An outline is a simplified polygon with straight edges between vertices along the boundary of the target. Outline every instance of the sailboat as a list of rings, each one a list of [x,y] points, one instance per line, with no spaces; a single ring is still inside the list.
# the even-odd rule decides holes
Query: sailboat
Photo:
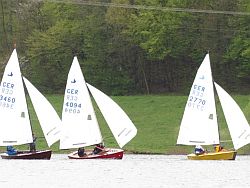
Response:
[[[91,93],[104,117],[120,148],[103,148],[100,153],[96,154],[89,150],[86,151],[84,156],[79,156],[77,150],[67,156],[71,159],[92,159],[103,158],[122,159],[124,152],[121,148],[137,135],[137,130],[133,123],[127,115],[111,98],[93,86],[86,83],[76,56],[74,57],[68,76],[65,92],[62,116],[62,126],[60,144],[60,149],[67,149],[78,148],[95,145],[103,142],[102,136],[92,103],[90,93]]]
[[[60,138],[59,135],[61,121],[59,117],[52,106],[47,100],[26,78],[22,78],[18,59],[16,49],[14,49],[10,58],[5,68],[4,74],[1,82],[0,91],[0,114],[1,118],[0,133],[0,146],[8,146],[28,144],[33,143],[34,141],[32,129],[28,111],[23,81],[24,81],[32,102],[41,126],[47,142],[49,146],[56,142]],[[16,151],[18,152],[10,156],[8,153],[4,153],[0,154],[2,159],[50,159],[52,151],[51,150],[33,151],[29,150],[25,151]]]
[[[238,105],[234,100],[223,88],[213,81],[212,76],[209,54],[207,54],[198,70],[195,78],[186,104],[185,109],[181,123],[178,137],[177,144],[184,145],[211,145],[215,146],[220,144],[219,132],[215,102],[214,85],[217,92],[229,130],[234,147],[234,149],[208,152],[206,151],[202,154],[196,154],[194,153],[187,155],[188,159],[195,160],[233,160],[236,158],[237,150],[250,142],[250,127],[243,113]]]

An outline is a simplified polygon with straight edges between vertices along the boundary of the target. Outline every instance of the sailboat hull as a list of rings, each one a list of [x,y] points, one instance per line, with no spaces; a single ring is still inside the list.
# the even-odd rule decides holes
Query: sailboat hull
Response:
[[[0,154],[2,159],[26,159],[31,160],[38,159],[49,160],[51,157],[52,151],[50,150],[45,150],[43,151],[38,151],[34,152],[26,151],[17,151],[19,152],[15,155],[9,155],[6,153],[4,153]]]
[[[104,148],[106,149],[98,154],[93,154],[92,151],[88,150],[86,151],[86,155],[82,157],[78,156],[78,152],[76,151],[68,155],[68,158],[71,159],[122,159],[123,157],[124,150],[120,149],[108,148]]]
[[[235,151],[222,151],[220,152],[212,152],[206,153],[199,155],[191,154],[187,155],[188,159],[193,160],[235,160],[237,152]]]

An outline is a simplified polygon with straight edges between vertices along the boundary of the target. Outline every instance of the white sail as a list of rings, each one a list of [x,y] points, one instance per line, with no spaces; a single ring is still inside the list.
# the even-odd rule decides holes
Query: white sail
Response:
[[[133,138],[137,134],[137,130],[133,123],[127,115],[112,99],[96,88],[87,83],[87,85],[97,104],[106,121],[112,132],[117,142],[121,148]]]
[[[210,63],[209,54],[207,54],[198,70],[190,92],[188,100],[185,109],[183,117],[180,128],[177,144],[192,145],[204,145],[219,144],[219,137],[217,120],[215,104],[213,84]]]
[[[228,93],[220,86],[216,83],[214,82],[220,101],[229,130],[233,143],[234,147],[236,150],[240,148],[249,143],[250,143],[250,128],[248,122],[245,117],[243,113],[238,105]]]
[[[23,77],[25,84],[32,102],[34,108],[36,113],[42,129],[46,140],[48,144],[48,146],[50,146],[61,138],[58,136],[60,136],[59,131],[60,133],[61,120],[57,113],[53,107],[49,102],[25,77]]]
[[[0,88],[0,117],[1,121],[0,128],[0,146],[14,145],[18,145],[30,143],[33,141],[32,137],[32,133],[28,111],[27,106],[23,84],[20,69],[16,50],[14,49],[5,69]]]
[[[62,119],[62,127],[60,145],[60,149],[65,149],[82,147],[96,144],[102,142],[102,138],[98,123],[96,118],[92,104],[86,84],[78,61],[75,56],[69,72],[68,77],[65,93],[63,106]]]

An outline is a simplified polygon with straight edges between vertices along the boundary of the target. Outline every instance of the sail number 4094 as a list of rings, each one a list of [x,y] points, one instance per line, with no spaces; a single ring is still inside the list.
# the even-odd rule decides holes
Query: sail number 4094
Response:
[[[81,104],[76,103],[72,102],[67,102],[65,103],[66,109],[65,107],[65,112],[72,113],[80,113]]]
[[[81,108],[81,104],[76,103],[72,102],[67,102],[64,104],[68,107],[75,108]]]

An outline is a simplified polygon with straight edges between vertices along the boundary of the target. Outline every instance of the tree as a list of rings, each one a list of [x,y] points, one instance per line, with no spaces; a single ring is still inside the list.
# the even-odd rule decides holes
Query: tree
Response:
[[[233,78],[233,82],[235,83],[234,87],[231,89],[239,90],[239,86],[241,89],[241,91],[246,91],[250,80],[250,39],[249,32],[250,28],[249,24],[250,20],[250,17],[246,15],[247,16],[243,16],[239,19],[232,19],[230,23],[230,24],[234,26],[234,28],[238,28],[235,32],[235,36],[232,40],[231,44],[230,44],[227,52],[225,55],[225,64],[227,64],[232,68],[229,70],[232,70],[230,75],[236,76],[234,80]],[[239,8],[240,11],[250,12],[250,3],[249,1],[245,1],[243,0],[238,8]],[[236,83],[238,87],[235,87]],[[241,83],[240,85],[238,84]],[[231,81],[232,82],[232,78]]]

